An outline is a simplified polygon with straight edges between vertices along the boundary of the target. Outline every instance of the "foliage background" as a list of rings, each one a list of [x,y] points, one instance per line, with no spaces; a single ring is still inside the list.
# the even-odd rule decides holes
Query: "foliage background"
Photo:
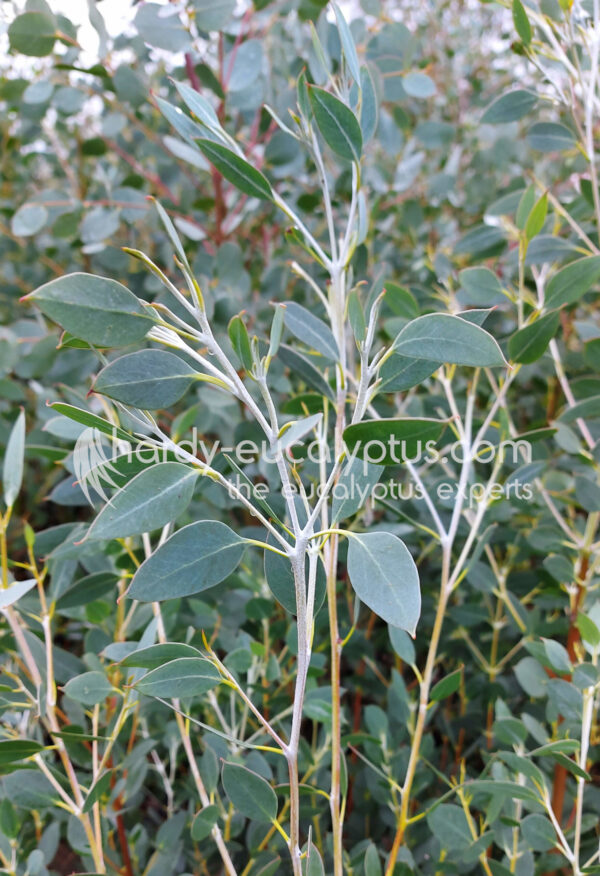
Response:
[[[22,405],[27,423],[25,478],[8,533],[10,563],[28,563],[27,524],[37,533],[31,551],[48,574],[60,727],[77,727],[65,743],[85,789],[92,787],[94,736],[115,737],[105,784],[97,790],[106,827],[107,858],[123,873],[220,873],[221,864],[211,839],[194,839],[189,827],[199,806],[176,722],[168,706],[143,697],[115,735],[119,696],[127,679],[115,662],[152,622],[152,607],[141,604],[132,615],[115,602],[115,581],[142,552],[138,543],[73,546],[91,512],[73,480],[72,446],[81,429],[47,406],[59,400],[112,416],[107,400],[86,397],[100,364],[94,352],[74,345],[56,349],[61,334],[20,297],[54,277],[77,270],[114,277],[144,299],[161,298],[160,284],[121,248],[143,250],[176,281],[170,246],[147,196],[159,197],[182,237],[216,329],[224,336],[230,319],[242,310],[250,330],[265,334],[273,301],[295,300],[313,308],[310,290],[289,264],[306,259],[274,209],[237,193],[184,138],[162,101],[181,106],[175,82],[186,82],[206,95],[248,156],[315,228],[325,223],[314,166],[263,107],[267,102],[282,120],[296,101],[295,81],[304,68],[318,86],[328,79],[308,27],[314,22],[331,71],[340,69],[341,49],[334,17],[316,0],[257,3],[234,11],[232,2],[175,4],[167,27],[153,4],[140,4],[131,31],[111,38],[93,2],[88,13],[99,36],[99,58],[83,62],[75,28],[42,0],[29,0],[25,10],[52,17],[61,36],[31,53],[30,35],[5,54],[1,81],[0,298],[0,443],[5,444]],[[365,298],[393,283],[409,289],[418,312],[496,306],[485,327],[505,345],[517,328],[517,289],[524,290],[528,313],[535,308],[536,283],[576,256],[597,254],[598,232],[586,158],[568,98],[568,79],[545,30],[538,25],[533,53],[508,9],[496,4],[362,2],[352,33],[372,77],[378,104],[377,132],[365,150],[363,178],[370,216],[369,233],[353,258],[354,279],[365,283]],[[596,682],[597,648],[584,647],[577,625],[581,612],[598,625],[596,532],[598,523],[597,407],[591,406],[586,435],[569,421],[535,445],[534,475],[575,538],[568,538],[539,489],[530,503],[512,499],[491,505],[481,546],[447,609],[434,679],[454,678],[432,706],[415,783],[411,824],[394,873],[529,873],[584,872],[557,848],[557,827],[572,842],[578,785],[585,782],[582,861],[597,862],[597,728],[593,711],[589,764],[565,740],[582,736],[582,691]],[[425,665],[438,597],[440,552],[422,527],[431,523],[420,503],[402,503],[401,514],[374,503],[360,517],[360,525],[387,524],[408,543],[419,567],[424,605],[416,640],[391,639],[387,625],[364,608],[343,653],[343,727],[347,773],[345,872],[374,876],[383,869],[395,834],[398,808],[394,785],[406,773],[418,694],[416,667]],[[293,622],[265,584],[261,558],[251,555],[229,581],[200,597],[163,604],[167,639],[202,646],[200,630],[271,715],[288,707],[295,663]],[[78,819],[57,806],[55,793],[31,760],[3,764],[0,852],[8,873],[66,873],[93,869],[89,846]],[[561,312],[556,332],[568,384],[550,352],[523,367],[494,426],[505,435],[511,418],[519,434],[554,423],[564,408],[598,395],[598,323],[594,291]],[[276,757],[234,745],[194,726],[192,736],[200,772],[217,805],[227,841],[241,873],[287,872],[286,845],[276,832],[233,812],[219,780],[219,758],[236,758],[285,792],[286,775]],[[302,818],[331,873],[327,802],[316,791],[329,781],[328,623],[323,610],[318,617],[301,756],[311,791],[302,797]],[[200,386],[163,417],[170,427],[185,423],[228,444],[250,433],[242,410],[210,387]],[[32,684],[15,651],[14,630],[4,624],[0,646],[6,681],[1,693],[3,738],[25,737],[51,743],[21,692]],[[559,32],[559,44],[586,69],[587,45],[578,41],[591,5],[548,2],[532,9]],[[213,484],[197,491],[188,519],[220,518],[247,532],[253,521]],[[486,107],[505,91],[526,87],[538,97],[521,117],[494,125],[481,122]],[[415,416],[448,412],[444,387],[433,380],[400,398],[401,409]],[[19,603],[22,622],[40,666],[44,665],[39,602],[34,590]],[[523,253],[523,196],[530,209],[547,188],[552,197],[542,228]],[[94,705],[62,687],[90,670],[107,679],[109,693]],[[531,781],[523,755],[551,742],[556,745],[526,760],[542,772],[550,806],[517,789]],[[352,628],[354,609],[342,555],[338,598],[344,635]],[[407,314],[387,303],[382,307],[381,338],[393,339]],[[341,213],[349,197],[350,174],[335,170],[333,205]],[[225,694],[221,702],[229,730],[242,741],[246,724]],[[282,366],[273,373],[282,405],[298,387]],[[495,387],[481,381],[476,400],[480,420],[489,408]],[[219,729],[213,709],[201,701],[193,706],[196,719]],[[476,266],[492,270],[475,288],[461,271]],[[458,371],[455,391],[462,406],[468,378]],[[51,750],[42,755],[58,774],[59,760]],[[17,13],[4,3],[2,18],[7,26]]]

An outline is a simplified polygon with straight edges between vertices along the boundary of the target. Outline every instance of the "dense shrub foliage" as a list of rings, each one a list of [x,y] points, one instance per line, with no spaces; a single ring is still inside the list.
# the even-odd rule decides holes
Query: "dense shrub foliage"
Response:
[[[114,35],[91,0],[88,13],[97,48],[45,0],[28,0],[23,9],[6,9],[0,100],[3,144],[0,231],[0,442],[4,449],[0,603],[0,863],[4,874],[39,874],[379,876],[482,872],[491,876],[600,872],[598,771],[600,325],[596,306],[600,277],[600,199],[595,148],[599,102],[600,9],[597,0],[491,4],[370,0],[342,8],[319,1],[138,3],[126,32]]]

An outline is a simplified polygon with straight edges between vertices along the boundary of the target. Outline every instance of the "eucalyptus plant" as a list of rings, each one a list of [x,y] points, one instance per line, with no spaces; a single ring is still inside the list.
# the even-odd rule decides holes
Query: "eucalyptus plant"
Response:
[[[89,248],[80,272],[59,274],[25,296],[23,303],[62,327],[59,356],[87,363],[83,387],[54,393],[46,429],[60,443],[76,442],[72,453],[27,436],[24,412],[13,418],[5,452],[1,608],[7,623],[3,734],[2,862],[8,873],[44,873],[64,841],[94,873],[360,874],[480,871],[492,874],[598,870],[597,793],[587,768],[598,743],[596,720],[600,620],[596,577],[600,505],[597,478],[597,323],[588,295],[600,278],[595,120],[598,86],[599,10],[585,6],[527,7],[515,0],[500,26],[510,28],[514,63],[532,66],[525,87],[511,87],[481,101],[476,118],[493,155],[508,151],[509,188],[482,204],[479,225],[471,225],[468,204],[459,229],[432,207],[456,172],[474,189],[493,176],[483,147],[474,164],[456,152],[427,183],[429,221],[401,193],[416,183],[411,142],[391,175],[384,155],[393,149],[390,107],[395,99],[429,101],[437,92],[431,68],[412,66],[409,31],[376,22],[365,52],[336,4],[306,33],[309,58],[296,60],[294,93],[273,94],[244,140],[227,123],[224,100],[209,100],[201,84],[241,91],[257,60],[257,41],[241,29],[230,35],[230,63],[224,63],[221,33],[217,84],[186,55],[185,72],[152,100],[172,130],[168,143],[188,179],[211,180],[218,276],[214,282],[165,181],[154,178],[156,225],[148,253],[128,235],[126,281],[91,268]],[[64,507],[93,503],[95,514],[36,531],[26,522],[9,557],[15,503],[28,487],[23,459],[36,449],[68,470],[49,496]],[[135,20],[146,42],[163,50],[184,51],[205,31],[224,30],[232,12],[227,3],[162,16],[155,4],[141,6]],[[16,19],[9,32],[12,49],[28,53],[22,30],[35,24],[38,57],[71,37],[39,7]],[[526,148],[543,156],[539,163],[510,152],[505,134],[536,110],[542,115],[527,131]],[[31,236],[42,216],[26,205],[13,215],[12,234]],[[418,136],[440,149],[452,124],[437,119]],[[259,276],[240,313],[236,285]],[[234,243],[253,227],[242,270]],[[400,286],[402,257],[420,279]],[[399,40],[404,54],[398,71],[392,58]],[[32,809],[34,832],[21,812]]]

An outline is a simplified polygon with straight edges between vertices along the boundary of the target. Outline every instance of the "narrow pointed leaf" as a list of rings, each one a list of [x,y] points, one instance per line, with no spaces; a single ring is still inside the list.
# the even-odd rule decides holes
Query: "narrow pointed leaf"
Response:
[[[539,234],[542,229],[546,219],[548,198],[545,192],[534,206],[529,215],[525,224],[525,235],[528,241],[532,240],[535,236]]]
[[[558,311],[554,311],[536,320],[530,325],[526,326],[515,333],[510,339],[508,346],[508,350],[511,360],[526,364],[534,362],[542,356],[558,329],[560,318]]]
[[[266,581],[273,595],[282,606],[293,615],[296,615],[297,608],[296,601],[294,576],[289,559],[270,550],[264,550],[264,569]],[[326,592],[326,577],[324,568],[320,560],[317,566],[315,586],[315,612],[319,609],[323,603]],[[308,563],[305,559],[305,582],[308,586]],[[275,544],[273,537],[269,536],[268,543]]]
[[[228,333],[232,346],[242,365],[246,371],[251,372],[253,367],[253,360],[251,347],[247,329],[240,316],[234,316],[229,323],[228,328]]]
[[[512,12],[515,28],[523,43],[528,46],[531,42],[532,36],[532,29],[526,12],[521,0],[513,0],[512,7]]]
[[[430,695],[430,701],[435,702],[444,699],[453,694],[460,686],[463,671],[464,667],[460,667],[436,683],[431,690]]]
[[[309,86],[309,97],[311,105],[319,130],[328,146],[340,157],[349,161],[359,162],[362,150],[362,135],[360,125],[353,112],[341,101],[333,95],[323,89],[313,86]]]
[[[208,100],[202,96],[199,92],[185,83],[174,81],[175,87],[191,112],[195,115],[200,122],[208,128],[218,130],[222,128],[215,110]]]
[[[108,421],[90,412],[65,403],[58,402],[50,405],[53,410],[73,421],[94,429],[98,429],[103,434],[129,442],[133,440],[133,436],[122,429],[114,425]]]
[[[7,508],[11,508],[19,493],[22,484],[25,442],[25,414],[21,409],[11,430],[6,446],[3,465],[3,497]]]
[[[547,308],[553,309],[576,302],[595,284],[600,280],[600,256],[589,256],[572,262],[553,275],[546,288],[545,303]]]
[[[184,658],[202,658],[202,654],[199,650],[188,644],[176,642],[166,642],[142,648],[138,648],[120,662],[120,666],[140,668],[151,670],[177,659]]]
[[[44,750],[44,746],[34,740],[22,739],[6,739],[0,741],[0,766],[28,758]]]
[[[563,423],[571,423],[579,418],[588,419],[600,419],[600,395],[595,395],[577,402],[573,405],[565,408],[558,418]]]
[[[323,376],[310,359],[285,344],[281,344],[278,353],[278,358],[309,386],[316,390],[322,395],[333,401],[334,397],[333,391]]]
[[[264,175],[244,159],[226,147],[206,139],[201,139],[197,141],[199,147],[208,159],[224,177],[246,195],[265,200],[273,200],[273,194],[270,184]]]

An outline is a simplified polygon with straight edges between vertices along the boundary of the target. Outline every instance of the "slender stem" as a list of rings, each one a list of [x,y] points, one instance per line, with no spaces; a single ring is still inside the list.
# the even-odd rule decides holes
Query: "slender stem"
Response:
[[[549,347],[554,363],[557,376],[566,399],[567,403],[570,408],[576,406],[576,401],[571,389],[563,367],[558,346],[554,337],[550,342]],[[585,421],[581,418],[577,418],[576,422],[581,433],[589,449],[593,449],[595,445],[595,441],[589,430]]]
[[[395,836],[386,867],[385,876],[393,876],[394,869],[399,851],[404,838],[410,812],[411,793],[420,756],[420,751],[426,722],[430,691],[437,660],[437,656],[447,604],[453,588],[453,581],[451,577],[451,563],[453,546],[463,509],[465,492],[471,467],[473,449],[472,434],[473,413],[478,372],[476,372],[467,396],[464,425],[461,424],[462,465],[457,490],[457,497],[447,532],[441,537],[442,551],[442,562],[439,598],[424,671],[421,677],[418,710],[406,774],[402,788],[400,809]],[[443,380],[449,403],[460,423],[460,415],[448,380]]]
[[[6,589],[9,585],[8,561],[6,532],[11,514],[11,509],[9,508],[4,515],[0,515],[0,548],[1,570],[1,585],[2,589]]]
[[[327,594],[330,646],[332,701],[330,810],[332,821],[332,831],[334,876],[343,876],[343,819],[341,801],[341,664],[342,644],[339,632],[337,601],[338,534],[334,533],[328,543],[327,558]],[[336,320],[332,326],[338,345],[340,356],[340,366],[336,376],[336,417],[334,435],[334,451],[336,460],[342,455],[344,448],[343,432],[345,425],[345,414],[347,391],[344,376],[346,368],[346,327],[344,318],[346,273],[344,269],[336,266],[331,275],[331,294],[332,308]],[[346,255],[342,252],[341,259]]]
[[[586,150],[589,163],[593,198],[597,227],[600,231],[600,196],[598,190],[598,178],[596,164],[594,134],[596,87],[598,75],[600,44],[600,0],[593,0],[593,13],[594,27],[592,37],[592,43],[590,51],[590,71],[588,87],[585,102],[585,120]]]
[[[409,817],[412,788],[417,768],[428,709],[429,695],[437,658],[437,654],[445,613],[450,592],[448,585],[450,568],[451,547],[446,543],[443,551],[440,593],[425,668],[420,686],[420,693],[416,724],[411,744],[411,748],[407,770],[402,788],[400,809],[394,841],[387,862],[385,876],[393,876],[398,853],[403,841]]]
[[[581,745],[579,757],[579,766],[581,770],[586,770],[587,760],[593,721],[595,687],[587,687],[583,693],[583,705],[581,739]],[[574,859],[574,866],[579,870],[584,795],[586,780],[584,776],[577,776],[576,808],[573,851]]]
[[[298,539],[296,552],[291,562],[294,575],[297,611],[297,640],[298,644],[297,671],[290,738],[286,751],[290,784],[290,839],[289,844],[294,876],[302,876],[300,843],[298,753],[307,675],[310,658],[310,643],[308,632],[305,573],[305,558],[307,543],[305,538]]]
[[[92,742],[92,766],[93,784],[97,782],[101,774],[99,770],[98,745],[97,739],[99,728],[99,720],[100,704],[94,705],[92,723],[92,734],[95,738]],[[102,858],[102,833],[100,803],[97,799],[93,806],[93,815],[95,836],[100,855]]]
[[[189,733],[189,724],[179,711],[179,701],[175,698],[172,702],[176,705],[175,718],[190,770],[200,799],[203,807],[210,805],[210,798],[207,792],[198,768]],[[211,831],[211,835],[219,851],[227,876],[237,876],[237,872],[228,851],[220,828],[215,824]],[[152,603],[154,615],[157,621],[157,629],[159,641],[163,643],[167,641],[161,610],[159,602]]]
[[[332,207],[327,177],[317,137],[313,129],[312,134],[312,140],[313,152],[320,180],[324,198],[324,203],[329,235],[332,261],[336,263],[338,256],[338,250],[335,232]]]

